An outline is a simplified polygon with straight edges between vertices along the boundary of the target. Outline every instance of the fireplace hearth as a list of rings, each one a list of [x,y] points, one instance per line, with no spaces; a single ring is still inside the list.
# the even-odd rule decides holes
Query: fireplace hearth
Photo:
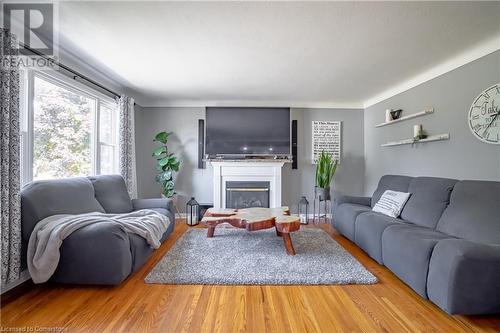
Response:
[[[226,208],[234,208],[238,209],[240,208],[261,207],[270,208],[270,182],[264,181],[228,181],[226,184]]]

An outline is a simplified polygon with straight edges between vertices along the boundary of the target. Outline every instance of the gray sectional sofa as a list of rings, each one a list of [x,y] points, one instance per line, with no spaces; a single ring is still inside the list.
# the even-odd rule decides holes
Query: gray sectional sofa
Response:
[[[28,241],[36,223],[49,216],[59,214],[76,214],[92,212],[119,213],[126,213],[141,209],[152,209],[169,217],[171,222],[160,241],[164,241],[173,231],[175,219],[172,200],[168,199],[137,199],[131,200],[122,177],[117,175],[97,176],[35,181],[24,186],[21,192],[22,234],[22,267],[26,268],[26,254]],[[65,283],[82,284],[115,285],[120,283],[132,273],[142,266],[153,251],[144,239],[134,234],[128,234],[119,224],[112,222],[103,222],[84,227],[73,233],[65,239],[60,249],[61,258],[57,269],[50,281]]]
[[[387,175],[382,177],[372,197],[361,197],[339,196],[335,199],[333,218],[333,226],[342,234],[355,243],[379,263],[387,267],[421,296],[432,301],[449,314],[483,314],[500,313],[500,182],[488,181],[457,180],[441,178]],[[399,218],[394,218],[371,211],[373,207],[386,189],[412,193]]]

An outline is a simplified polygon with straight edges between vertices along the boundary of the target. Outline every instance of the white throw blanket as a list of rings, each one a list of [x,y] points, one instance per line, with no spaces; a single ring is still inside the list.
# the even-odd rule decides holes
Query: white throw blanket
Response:
[[[60,253],[59,249],[64,239],[77,230],[91,224],[106,222],[115,222],[121,226],[126,232],[136,234],[145,239],[150,246],[156,249],[161,245],[160,240],[170,223],[169,218],[155,211],[145,209],[124,214],[108,214],[95,212],[84,214],[71,215],[67,214],[50,216],[37,223],[30,237],[27,252],[27,261],[30,274],[35,283],[39,283],[46,282],[52,275],[55,271],[58,265],[60,257]]]

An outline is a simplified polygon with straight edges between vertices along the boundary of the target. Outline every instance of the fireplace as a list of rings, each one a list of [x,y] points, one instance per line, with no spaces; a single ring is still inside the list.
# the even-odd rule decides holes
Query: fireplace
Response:
[[[213,159],[209,161],[213,171],[213,207],[217,209],[230,207],[225,205],[229,203],[226,195],[232,194],[233,198],[236,194],[241,195],[235,191],[227,191],[227,183],[235,182],[239,183],[235,188],[246,188],[239,186],[243,183],[265,183],[266,186],[259,186],[256,188],[267,188],[267,191],[257,192],[255,189],[247,192],[255,192],[252,194],[259,194],[259,197],[266,196],[269,200],[259,200],[266,203],[271,208],[281,207],[281,181],[282,167],[288,161],[282,160],[267,159],[257,160],[225,160]]]
[[[270,182],[266,181],[226,181],[226,208],[233,208],[270,207]]]

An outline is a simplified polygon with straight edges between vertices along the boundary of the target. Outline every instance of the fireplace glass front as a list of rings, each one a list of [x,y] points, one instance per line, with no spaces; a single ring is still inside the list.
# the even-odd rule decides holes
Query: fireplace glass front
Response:
[[[270,183],[263,181],[228,181],[226,184],[226,208],[237,208],[264,207],[269,208],[270,202],[270,198],[269,194],[270,188]]]

